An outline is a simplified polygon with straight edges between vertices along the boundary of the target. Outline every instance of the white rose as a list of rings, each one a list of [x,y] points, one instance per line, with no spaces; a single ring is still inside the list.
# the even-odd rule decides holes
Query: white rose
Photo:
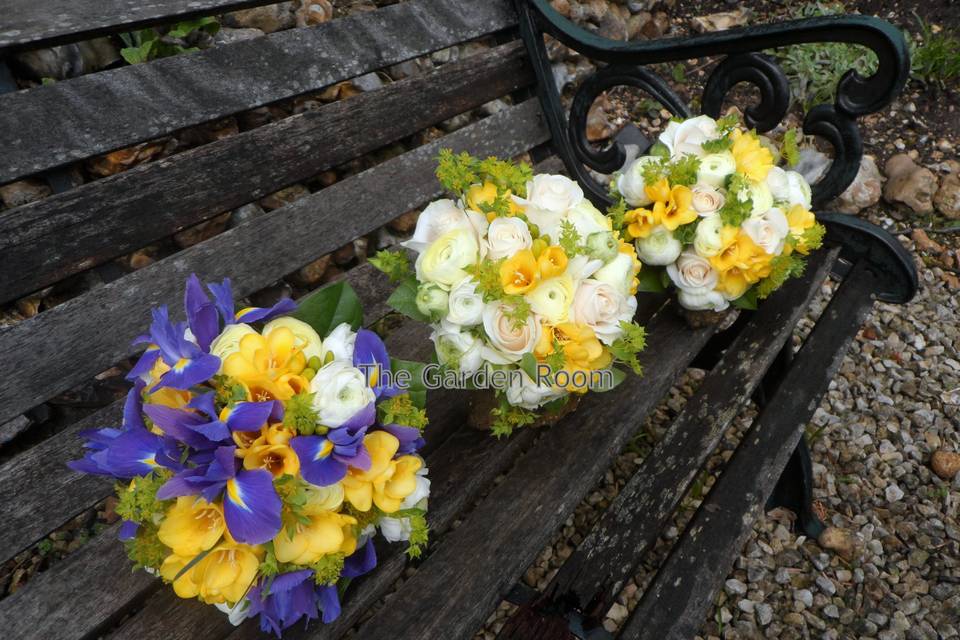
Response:
[[[511,405],[533,410],[553,400],[562,396],[567,392],[561,388],[555,388],[547,384],[538,384],[523,371],[519,369],[511,373],[509,380],[509,385],[506,391],[507,400]]]
[[[665,131],[660,134],[659,139],[670,151],[673,158],[688,154],[700,157],[705,155],[702,144],[708,141],[719,137],[716,121],[708,116],[702,115],[697,117],[688,119],[681,122],[670,121]]]
[[[549,235],[555,240],[558,236],[558,231],[560,223],[568,210],[580,203],[584,196],[582,189],[575,181],[561,175],[539,174],[526,184],[527,198],[513,197],[517,203],[524,206],[527,218],[538,227],[540,233]]]
[[[442,199],[431,203],[420,213],[413,236],[401,244],[405,247],[421,253],[437,239],[449,232],[458,229],[468,230],[478,237],[486,227],[486,221],[485,217],[474,212],[466,212],[452,200]]]
[[[654,156],[643,156],[638,158],[627,167],[617,178],[617,189],[631,207],[645,206],[652,203],[645,191],[645,184],[643,176],[643,170],[646,164],[660,162],[661,158]]]
[[[609,345],[622,335],[621,322],[632,320],[637,307],[637,299],[633,296],[625,296],[608,284],[592,279],[582,281],[576,292],[571,310],[571,321],[584,324],[592,328],[600,341]]]
[[[709,154],[702,157],[697,177],[697,182],[717,188],[724,188],[726,177],[736,171],[736,162],[732,153],[727,151],[717,153]]]
[[[534,314],[530,314],[525,323],[519,326],[515,326],[514,321],[506,315],[510,307],[501,302],[491,302],[485,306],[483,314],[483,326],[492,348],[485,348],[483,354],[485,359],[494,364],[506,364],[518,362],[522,357],[524,353],[532,352],[541,336],[542,330],[541,325]]]
[[[472,374],[481,368],[483,362],[482,341],[470,332],[461,331],[460,326],[447,322],[441,322],[440,326],[434,329],[430,336],[434,344],[439,364],[452,367],[468,375]]]
[[[593,278],[601,282],[607,283],[623,295],[629,295],[633,280],[635,275],[634,270],[634,265],[632,256],[624,253],[619,253],[616,257],[608,263],[593,273]]]
[[[569,210],[566,215],[566,220],[572,223],[580,236],[582,242],[585,242],[591,234],[599,232],[606,232],[612,230],[612,224],[609,218],[605,216],[588,200],[584,198],[576,205]]]
[[[763,214],[769,210],[774,204],[774,197],[768,185],[764,182],[756,182],[751,185],[749,197],[751,198],[752,204],[751,215],[755,216]]]
[[[478,258],[479,247],[476,235],[471,230],[455,229],[441,236],[432,243],[418,256],[415,266],[417,279],[422,282],[429,281],[448,289],[468,276],[466,268],[475,264]]]
[[[476,292],[477,281],[469,277],[461,281],[450,290],[448,302],[449,306],[447,321],[458,325],[469,326],[479,324],[482,320],[484,302],[481,295]]]
[[[710,185],[702,184],[696,184],[692,189],[692,206],[702,218],[718,212],[725,205],[725,197],[720,191]]]
[[[693,245],[696,252],[700,255],[706,257],[711,257],[717,255],[720,251],[722,247],[721,238],[721,232],[724,225],[721,218],[717,213],[703,218],[699,221],[696,231]]]
[[[532,247],[532,238],[528,226],[522,219],[515,217],[498,217],[490,223],[487,233],[488,257],[494,260],[512,256],[522,250]]]
[[[568,317],[568,312],[573,300],[575,287],[572,278],[567,274],[558,276],[541,281],[536,287],[525,296],[533,312],[543,317],[548,323],[555,324],[565,322]]]
[[[718,281],[718,275],[707,259],[692,251],[686,251],[679,256],[676,262],[667,266],[666,271],[671,280],[678,289],[691,293],[706,293],[713,290],[716,286]]]
[[[324,362],[334,359],[343,360],[352,360],[356,338],[356,334],[348,323],[341,323],[332,331],[323,342],[321,358]]]
[[[636,242],[637,254],[641,262],[648,265],[661,266],[669,264],[675,261],[682,251],[682,245],[666,227],[659,225],[645,238],[638,238]]]
[[[310,390],[314,394],[313,407],[318,413],[319,422],[325,426],[333,428],[340,426],[362,409],[375,400],[374,392],[367,384],[367,379],[363,372],[354,366],[350,360],[334,360],[322,367],[311,381]]]
[[[226,603],[214,603],[214,606],[220,611],[226,614],[230,623],[234,626],[238,626],[245,621],[249,614],[249,601],[246,597],[231,606]]]
[[[729,307],[729,302],[718,292],[714,290],[706,291],[686,291],[680,290],[678,293],[678,302],[685,308],[691,310],[705,310],[722,311]]]
[[[246,324],[240,323],[227,325],[224,329],[212,342],[210,346],[210,353],[220,358],[221,362],[221,373],[223,363],[228,356],[239,351],[239,345],[242,338],[248,335],[257,333],[253,328]]]
[[[773,255],[778,255],[782,252],[785,238],[789,231],[789,224],[783,212],[777,208],[772,208],[760,216],[754,216],[746,220],[742,225],[743,231],[759,246],[767,253]]]
[[[263,334],[268,335],[273,329],[284,327],[290,329],[296,339],[296,346],[301,349],[307,360],[313,357],[323,358],[322,340],[315,330],[309,324],[291,317],[281,317],[270,321],[263,327]]]

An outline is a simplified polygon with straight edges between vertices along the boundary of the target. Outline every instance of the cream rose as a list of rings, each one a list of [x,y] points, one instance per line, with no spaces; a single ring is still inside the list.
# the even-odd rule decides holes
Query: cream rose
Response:
[[[449,306],[447,321],[458,325],[469,326],[478,324],[482,321],[482,317],[484,305],[482,297],[476,290],[478,282],[469,276],[461,281],[451,289],[448,302]]]
[[[675,262],[667,266],[666,271],[671,280],[678,289],[691,293],[705,293],[711,291],[716,287],[718,280],[718,275],[707,259],[692,251],[684,251]]]
[[[418,257],[415,266],[417,279],[422,282],[426,281],[433,282],[448,289],[468,276],[466,268],[475,264],[478,258],[479,248],[476,235],[470,230],[459,228],[451,231],[441,236],[427,247]]]
[[[221,362],[221,373],[222,371],[222,364],[228,356],[239,351],[239,344],[244,336],[257,333],[253,328],[246,324],[239,323],[227,325],[223,330],[212,342],[210,346],[210,353],[220,358]]]
[[[691,310],[702,310],[723,311],[729,307],[729,302],[718,292],[714,290],[708,291],[686,291],[680,290],[678,293],[678,302],[685,308]]]
[[[638,238],[635,243],[638,257],[642,263],[657,266],[667,265],[675,261],[682,250],[682,246],[669,229],[661,225],[656,228],[645,238]]]
[[[697,178],[697,182],[717,188],[721,188],[725,186],[725,181],[728,176],[736,171],[736,162],[732,153],[727,151],[717,153],[709,154],[702,156]]]
[[[778,255],[782,252],[786,236],[789,231],[789,224],[783,212],[777,208],[773,208],[758,216],[753,216],[745,221],[742,225],[743,231],[759,246],[767,253],[773,255]]]
[[[593,274],[593,278],[601,282],[607,283],[623,295],[629,295],[634,276],[635,276],[633,259],[630,255],[623,253],[618,253],[616,257],[608,263],[597,270]]]
[[[623,295],[608,284],[592,279],[582,281],[576,292],[570,314],[572,322],[585,324],[592,328],[600,341],[609,345],[622,335],[621,322],[632,320],[637,308],[636,297]]]
[[[522,357],[524,353],[531,352],[541,337],[542,329],[539,321],[534,314],[530,314],[524,323],[518,326],[506,315],[510,308],[502,302],[491,302],[485,306],[483,314],[483,327],[491,346],[483,349],[483,358],[494,364],[506,364],[518,362]]]
[[[441,322],[440,326],[435,328],[430,337],[434,344],[438,360],[441,364],[452,367],[468,375],[472,374],[481,368],[483,364],[481,340],[470,332],[462,331],[460,326],[447,322]]]
[[[627,167],[617,178],[616,186],[618,191],[624,198],[628,205],[635,207],[645,206],[652,203],[645,191],[646,185],[643,176],[644,167],[649,163],[659,163],[661,159],[655,156],[641,156],[631,163]]]
[[[525,296],[533,312],[543,317],[547,322],[554,324],[565,322],[568,318],[569,308],[573,301],[575,287],[572,279],[567,273],[543,281]]]
[[[359,369],[354,367],[351,360],[334,360],[322,367],[311,381],[310,390],[314,395],[313,408],[317,411],[320,424],[333,428],[340,426],[369,404],[375,401],[374,391],[367,385],[366,375]]]
[[[561,175],[539,174],[526,184],[527,198],[523,199],[515,196],[515,201],[525,208],[527,218],[538,227],[541,234],[548,234],[555,240],[558,236],[558,231],[560,223],[568,210],[580,203],[584,196],[582,189],[575,181]]]
[[[688,154],[700,157],[705,155],[702,144],[719,136],[716,121],[708,116],[703,115],[688,119],[681,122],[670,121],[665,130],[660,134],[659,139],[669,150],[673,158]]]
[[[522,219],[514,217],[498,217],[490,223],[487,232],[488,257],[495,260],[513,255],[522,250],[532,247],[532,238],[528,226]]]
[[[510,384],[506,390],[507,401],[512,405],[533,410],[566,394],[563,389],[544,384],[539,384],[519,369],[512,373],[509,379]]]
[[[692,189],[692,206],[702,218],[718,212],[725,205],[725,197],[719,190],[709,185],[703,184],[696,184]]]
[[[441,199],[431,203],[420,213],[413,236],[401,244],[405,247],[420,253],[439,238],[453,230],[460,229],[470,230],[477,237],[486,229],[486,221],[485,217],[474,212],[467,212],[459,207],[452,199]]]
[[[335,359],[344,360],[352,360],[356,338],[356,334],[347,323],[341,323],[332,331],[323,342],[321,359],[325,362]]]
[[[581,238],[585,241],[592,233],[606,232],[612,230],[612,224],[609,218],[604,215],[588,200],[584,198],[576,205],[569,210],[566,215],[566,220],[573,224]]]
[[[696,231],[693,245],[696,252],[700,255],[706,257],[711,257],[717,255],[720,251],[722,247],[721,240],[721,231],[724,226],[721,217],[717,214],[702,218],[699,222]]]
[[[313,357],[317,357],[322,359],[323,351],[321,338],[317,333],[309,324],[291,317],[281,317],[270,321],[263,327],[263,334],[268,335],[273,329],[283,327],[288,328],[294,335],[296,339],[296,346],[302,349],[303,354],[308,360]]]

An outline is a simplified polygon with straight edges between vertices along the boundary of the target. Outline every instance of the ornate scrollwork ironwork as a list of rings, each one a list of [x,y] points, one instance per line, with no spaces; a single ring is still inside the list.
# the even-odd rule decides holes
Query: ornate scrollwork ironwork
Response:
[[[728,92],[739,83],[746,82],[755,86],[760,91],[760,102],[744,109],[744,118],[747,125],[761,132],[769,131],[778,125],[786,115],[790,102],[790,93],[789,82],[781,69],[770,57],[755,53],[746,53],[729,56],[716,66],[708,80],[703,93],[702,108],[704,113],[715,118],[720,116],[723,101]]]

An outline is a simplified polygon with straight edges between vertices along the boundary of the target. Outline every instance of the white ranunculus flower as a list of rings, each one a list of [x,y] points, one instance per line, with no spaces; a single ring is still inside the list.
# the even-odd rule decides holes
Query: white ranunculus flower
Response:
[[[728,151],[723,152],[708,154],[702,157],[696,182],[717,188],[724,188],[726,177],[736,171],[736,162],[732,153]]]
[[[702,310],[723,311],[729,307],[729,302],[718,292],[714,290],[706,291],[686,291],[680,290],[678,293],[678,302],[685,308],[691,310]]]
[[[555,324],[565,322],[568,317],[569,308],[573,301],[575,288],[572,278],[567,273],[541,281],[532,291],[525,296],[533,312],[543,317],[548,323]]]
[[[692,187],[692,206],[702,218],[718,212],[725,205],[725,197],[719,190],[709,185],[703,184],[698,184]]]
[[[610,231],[613,228],[610,219],[601,213],[588,199],[584,198],[576,205],[567,211],[566,220],[572,223],[583,241],[586,241],[589,236],[594,233]]]
[[[226,614],[230,623],[234,626],[238,626],[246,620],[249,615],[249,601],[246,597],[231,606],[226,603],[214,603],[214,606],[220,611]]]
[[[687,119],[682,122],[670,121],[665,131],[660,134],[659,139],[671,152],[671,157],[675,158],[688,154],[700,157],[706,155],[701,145],[707,141],[720,137],[716,121],[708,116],[703,115],[693,118]]]
[[[774,204],[774,197],[768,185],[764,182],[756,182],[751,185],[749,197],[751,198],[752,204],[751,215],[756,216],[761,215],[768,211]]]
[[[448,311],[448,305],[449,293],[438,284],[431,282],[424,282],[419,285],[415,299],[415,303],[419,312],[433,319],[437,319],[446,315]]]
[[[707,259],[691,251],[684,251],[675,262],[667,266],[666,271],[671,280],[679,290],[691,293],[706,293],[713,290],[716,286],[718,281],[718,274]]]
[[[599,281],[607,283],[623,295],[629,295],[633,279],[635,275],[633,270],[634,266],[632,256],[624,253],[619,253],[616,257],[593,273],[593,278]]]
[[[696,231],[693,245],[696,252],[700,255],[706,257],[711,257],[717,255],[720,251],[722,247],[721,240],[721,231],[724,225],[719,214],[715,214],[702,218],[699,222]]]
[[[458,206],[452,199],[441,199],[431,203],[420,213],[413,236],[401,245],[414,251],[421,253],[437,239],[449,232],[458,229],[470,230],[475,236],[479,237],[486,225],[485,217],[473,212],[467,212]]]
[[[799,204],[803,206],[805,210],[810,210],[812,206],[812,194],[810,186],[801,174],[795,171],[786,171],[787,176],[788,186],[786,199],[791,206]]]
[[[332,359],[343,360],[352,360],[356,338],[356,334],[348,323],[341,323],[332,331],[323,342],[321,358],[324,362]]]
[[[566,394],[565,390],[561,388],[555,388],[547,384],[538,384],[523,371],[519,369],[511,373],[509,380],[509,385],[506,391],[507,400],[512,405],[533,410]]]
[[[745,221],[742,225],[743,231],[759,246],[767,253],[773,255],[778,255],[782,252],[786,236],[789,232],[789,224],[783,212],[777,208],[772,208],[760,216],[753,216]]]
[[[571,310],[571,322],[586,324],[593,329],[598,339],[605,344],[610,345],[624,333],[619,324],[623,321],[631,321],[636,311],[637,305],[636,297],[622,294],[608,284],[592,279],[582,281],[576,292]]]
[[[418,256],[415,266],[417,279],[421,282],[427,281],[436,283],[447,290],[468,276],[465,269],[475,264],[479,256],[479,247],[477,237],[473,231],[465,229],[455,229],[439,237]]]
[[[604,265],[604,261],[594,257],[580,254],[576,256],[568,261],[567,269],[565,273],[571,277],[575,284],[591,276]],[[619,255],[619,251],[615,251],[609,260],[611,260]]]
[[[476,292],[477,281],[470,276],[461,281],[450,290],[448,303],[449,307],[447,317],[448,321],[457,325],[470,326],[478,324],[482,321],[482,316],[484,304],[481,294]]]
[[[454,368],[468,375],[472,374],[481,368],[483,364],[482,349],[483,345],[481,340],[473,334],[462,330],[460,326],[443,320],[439,327],[435,327],[430,337],[434,344],[438,360],[440,364]]]
[[[495,260],[512,256],[521,250],[530,248],[532,244],[532,238],[528,226],[522,219],[515,217],[497,217],[490,223],[487,232],[488,257]]]
[[[311,484],[306,484],[303,489],[305,500],[302,510],[309,515],[313,515],[330,511],[336,511],[342,505],[345,493],[342,484],[338,482],[327,486],[322,487]]]
[[[789,182],[786,171],[780,167],[775,166],[770,169],[767,175],[765,182],[770,190],[772,195],[775,200],[787,201],[788,197]]]
[[[319,422],[323,425],[332,428],[340,426],[362,409],[375,400],[374,391],[368,386],[366,377],[360,369],[354,367],[351,360],[334,360],[322,367],[311,381],[310,390],[314,395],[313,407],[318,413]]]
[[[637,207],[649,205],[652,201],[645,192],[646,185],[643,176],[643,170],[646,164],[660,162],[661,158],[654,156],[641,156],[631,163],[627,167],[617,178],[617,189],[630,207]]]
[[[514,321],[506,315],[511,308],[502,302],[494,301],[485,306],[483,314],[483,326],[490,344],[490,348],[485,348],[483,354],[485,359],[494,364],[506,364],[518,362],[522,357],[524,353],[531,352],[541,337],[542,329],[540,323],[535,314],[530,314],[525,323],[519,326],[515,326]]]
[[[263,328],[263,334],[268,335],[273,329],[283,327],[289,328],[296,338],[296,346],[301,349],[307,360],[313,357],[322,358],[322,340],[315,330],[309,324],[291,317],[281,317],[270,321]]]
[[[582,189],[576,182],[564,176],[547,174],[539,174],[526,184],[527,196],[525,200],[514,195],[514,200],[524,208],[528,220],[537,226],[541,234],[546,234],[556,241],[558,237],[559,225],[567,211],[579,204],[584,197]]]
[[[666,227],[659,225],[645,238],[638,238],[635,243],[638,257],[642,263],[657,266],[667,265],[675,261],[682,250],[682,245]]]
[[[257,333],[252,327],[247,324],[239,323],[227,325],[221,333],[211,342],[210,349],[210,353],[220,358],[221,362],[221,373],[223,363],[228,356],[239,351],[239,346],[240,342],[244,336]]]

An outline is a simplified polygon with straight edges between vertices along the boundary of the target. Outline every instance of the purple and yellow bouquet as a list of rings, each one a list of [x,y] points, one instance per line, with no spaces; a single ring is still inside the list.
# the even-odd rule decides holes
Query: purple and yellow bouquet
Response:
[[[186,322],[172,322],[165,307],[154,309],[149,333],[137,340],[147,348],[127,376],[134,384],[126,399],[122,425],[85,432],[87,456],[70,464],[74,471],[116,477],[121,538],[134,565],[161,577],[182,598],[198,598],[228,613],[233,623],[258,615],[261,629],[278,634],[301,618],[333,621],[340,613],[339,595],[351,579],[373,570],[378,562],[372,540],[378,532],[389,541],[409,540],[408,554],[418,556],[427,539],[426,508],[430,485],[421,456],[425,390],[416,386],[413,363],[390,359],[379,336],[359,327],[363,316],[355,293],[343,282],[324,288],[298,305],[286,298],[271,308],[247,308],[235,313],[229,280],[208,286],[210,298],[195,275],[190,277],[185,293]],[[403,379],[415,382],[404,390],[397,381]]]

